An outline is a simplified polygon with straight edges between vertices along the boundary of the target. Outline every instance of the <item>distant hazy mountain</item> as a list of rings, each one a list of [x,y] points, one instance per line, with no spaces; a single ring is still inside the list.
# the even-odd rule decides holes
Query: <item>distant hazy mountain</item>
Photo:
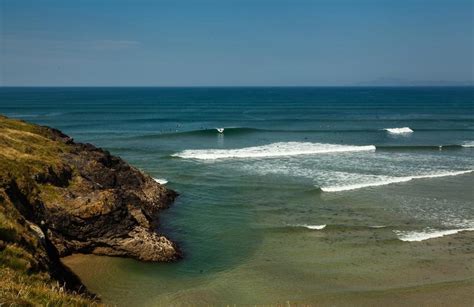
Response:
[[[398,78],[379,78],[374,80],[370,81],[355,83],[355,85],[364,86],[474,86],[474,81],[457,81],[435,80],[409,80]]]

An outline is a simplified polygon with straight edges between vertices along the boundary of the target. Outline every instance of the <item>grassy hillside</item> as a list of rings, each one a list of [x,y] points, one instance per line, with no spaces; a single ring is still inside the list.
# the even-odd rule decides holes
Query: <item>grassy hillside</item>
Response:
[[[27,219],[19,210],[25,202],[20,198],[26,195],[32,198],[27,201],[34,204],[38,186],[34,181],[33,175],[43,173],[50,168],[61,164],[59,154],[69,150],[63,142],[52,140],[50,130],[0,116],[0,277],[0,305],[75,305],[84,306],[98,303],[88,295],[77,293],[72,289],[80,284],[79,280],[60,263],[59,258],[40,227]],[[63,286],[66,281],[72,286],[67,289]]]

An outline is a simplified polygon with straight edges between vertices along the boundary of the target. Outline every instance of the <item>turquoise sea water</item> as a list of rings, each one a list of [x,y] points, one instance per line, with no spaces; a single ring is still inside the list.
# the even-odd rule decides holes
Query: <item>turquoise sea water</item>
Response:
[[[248,303],[311,302],[336,296],[452,282],[473,281],[472,245],[458,244],[456,231],[474,229],[474,147],[474,87],[453,88],[0,88],[0,114],[58,128],[78,141],[93,143],[121,157],[158,179],[166,179],[169,187],[181,193],[176,203],[161,216],[161,230],[180,244],[186,258],[175,264],[146,264],[127,259],[89,256],[69,258],[65,260],[83,279],[87,286],[108,302],[120,305],[141,305],[177,303]],[[447,245],[460,247],[454,252]],[[218,133],[216,128],[225,128],[224,133]]]

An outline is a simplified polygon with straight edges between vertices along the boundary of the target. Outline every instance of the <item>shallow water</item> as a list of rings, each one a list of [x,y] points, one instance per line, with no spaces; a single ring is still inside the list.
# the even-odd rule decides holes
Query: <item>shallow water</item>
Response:
[[[474,148],[468,146],[474,141],[474,88],[59,88],[0,88],[0,113],[60,129],[79,141],[90,142],[107,149],[155,177],[168,180],[167,186],[181,193],[175,204],[161,216],[161,230],[179,243],[185,254],[184,260],[173,264],[140,263],[129,259],[77,255],[64,259],[80,276],[88,287],[108,302],[120,305],[141,305],[179,303],[224,304],[238,303],[253,304],[295,302],[319,302],[333,304],[352,302],[367,303],[380,291],[395,297],[409,297],[405,289],[418,289],[413,293],[429,293],[442,299],[443,289],[472,289],[474,272],[472,231],[453,234],[459,230],[472,230],[474,223],[473,191],[474,181]],[[413,132],[403,129],[388,131],[384,129],[409,127]],[[217,127],[225,128],[224,133],[217,133]]]

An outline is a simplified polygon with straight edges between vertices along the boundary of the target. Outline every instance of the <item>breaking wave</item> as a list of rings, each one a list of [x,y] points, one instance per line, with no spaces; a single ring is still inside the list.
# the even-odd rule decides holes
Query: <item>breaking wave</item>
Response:
[[[370,182],[357,184],[345,185],[333,186],[323,187],[319,188],[324,192],[338,192],[359,189],[363,188],[381,186],[396,183],[401,183],[410,181],[416,179],[436,178],[440,177],[455,176],[470,173],[474,171],[474,170],[465,170],[463,171],[459,171],[439,173],[425,175],[421,175],[400,177],[389,177],[385,176],[381,177],[380,181]]]
[[[474,226],[469,228],[455,229],[445,230],[441,230],[427,229],[423,231],[398,231],[394,230],[395,234],[397,234],[399,240],[408,242],[421,241],[456,234],[463,231],[474,231]]]
[[[162,185],[164,185],[168,183],[168,180],[161,178],[153,178],[154,181]]]
[[[437,150],[435,151],[444,150],[459,150],[467,146],[463,145],[450,144],[448,145],[382,145],[378,145],[376,146],[377,150],[392,151],[400,151],[421,150]]]
[[[312,225],[303,224],[299,225],[295,225],[298,227],[302,227],[312,230],[321,230],[325,228],[326,228],[327,225],[326,224],[320,225]]]
[[[367,151],[375,151],[375,146],[371,145],[364,146],[344,145],[317,143],[303,142],[281,142],[260,146],[249,147],[238,149],[208,149],[186,150],[172,155],[173,157],[177,157],[187,159],[212,160],[221,159],[231,159],[235,158],[239,159],[248,158],[267,158],[287,156],[306,155],[332,153],[354,152]]]
[[[407,127],[403,127],[401,128],[385,128],[384,130],[391,134],[404,134],[413,133],[413,130],[411,128]]]

